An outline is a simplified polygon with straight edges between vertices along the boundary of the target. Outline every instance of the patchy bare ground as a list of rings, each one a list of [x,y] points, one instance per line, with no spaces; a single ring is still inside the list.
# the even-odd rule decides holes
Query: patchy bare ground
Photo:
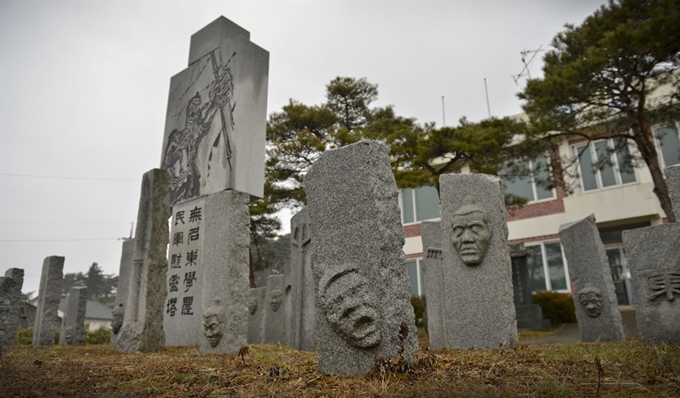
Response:
[[[333,397],[417,396],[535,396],[539,397],[594,396],[606,396],[680,396],[680,344],[646,344],[635,340],[623,343],[528,346],[523,344],[511,349],[491,350],[447,350],[436,352],[421,351],[411,373],[382,372],[377,370],[367,376],[348,378],[321,374],[316,368],[316,353],[292,351],[285,345],[251,346],[243,356],[215,355],[201,355],[197,348],[171,348],[155,354],[119,354],[110,346],[94,345],[75,347],[44,347],[22,346],[5,347],[3,357],[0,361],[0,397],[169,397],[250,396]]]

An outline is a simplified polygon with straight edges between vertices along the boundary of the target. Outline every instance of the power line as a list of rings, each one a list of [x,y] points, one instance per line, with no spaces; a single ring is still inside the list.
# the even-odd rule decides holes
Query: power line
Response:
[[[94,239],[32,239],[10,240],[0,240],[0,242],[6,243],[7,242],[56,242],[79,241],[118,241],[120,238],[96,238]]]
[[[39,178],[59,179],[76,180],[106,181],[121,181],[140,182],[142,179],[133,179],[111,178],[103,178],[81,177],[54,176],[42,175],[15,174],[11,173],[0,173],[0,176],[18,177]]]
[[[122,224],[127,224],[130,222],[126,222],[121,222],[0,222],[0,225],[101,225]]]

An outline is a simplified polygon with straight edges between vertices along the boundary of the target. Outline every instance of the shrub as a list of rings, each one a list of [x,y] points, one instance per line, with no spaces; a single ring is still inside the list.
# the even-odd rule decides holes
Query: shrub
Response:
[[[101,327],[93,331],[85,330],[85,344],[107,344],[110,342],[111,334],[111,330],[105,327]]]
[[[554,292],[539,292],[532,295],[533,301],[542,308],[543,317],[551,320],[554,325],[559,325],[565,323],[575,323],[576,319],[573,298],[571,294]]]
[[[415,316],[416,322],[416,326],[422,326],[424,320],[425,302],[425,298],[420,298],[416,296],[411,296],[411,303],[414,309]]]
[[[31,345],[32,343],[33,329],[32,325],[31,327],[25,328],[18,328],[16,334],[15,340],[15,344],[20,345]]]

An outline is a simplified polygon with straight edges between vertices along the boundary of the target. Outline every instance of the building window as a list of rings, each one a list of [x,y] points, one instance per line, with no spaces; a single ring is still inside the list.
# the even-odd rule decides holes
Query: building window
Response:
[[[627,143],[622,139],[610,139],[593,142],[588,145],[575,146],[574,150],[576,157],[581,153],[579,164],[579,172],[581,179],[581,185],[582,191],[588,191],[618,185],[632,183],[636,180]]]
[[[525,247],[530,254],[528,258],[528,267],[530,283],[532,292],[551,291],[569,291],[570,288],[567,276],[567,272],[560,242],[542,243]]]
[[[656,128],[654,131],[661,154],[660,158],[662,159],[662,168],[674,165],[680,163],[680,136],[678,130],[677,125],[669,125]]]
[[[439,198],[436,188],[428,186],[417,188],[406,188],[402,189],[402,219],[404,224],[437,218],[440,217]]]
[[[516,162],[511,166],[505,166],[501,172],[501,177],[506,195],[511,195],[524,199],[529,202],[555,198],[554,189],[546,189],[535,182],[540,181],[547,181],[550,179],[548,161],[547,156],[539,156],[530,161],[522,161]],[[524,175],[516,176],[520,173],[529,175]]]
[[[422,259],[415,260],[406,261],[407,268],[411,291],[411,295],[421,297],[425,295],[424,284],[424,276],[422,272]]]

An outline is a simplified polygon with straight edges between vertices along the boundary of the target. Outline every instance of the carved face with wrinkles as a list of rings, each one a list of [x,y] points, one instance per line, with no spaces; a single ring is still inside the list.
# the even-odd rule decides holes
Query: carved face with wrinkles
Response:
[[[596,317],[601,314],[602,306],[602,300],[601,295],[599,290],[591,286],[586,286],[579,294],[579,301],[585,312],[589,317]]]
[[[360,274],[355,266],[345,265],[334,274],[320,279],[320,300],[325,312],[325,316],[331,328],[351,345],[360,348],[373,348],[381,342],[381,333],[379,327],[379,313],[372,305],[376,300],[370,289],[364,276]]]
[[[458,209],[453,215],[452,230],[452,243],[464,264],[472,266],[481,264],[484,259],[487,250],[493,233],[489,227],[489,219],[487,213],[480,207],[476,205],[465,205]]]

